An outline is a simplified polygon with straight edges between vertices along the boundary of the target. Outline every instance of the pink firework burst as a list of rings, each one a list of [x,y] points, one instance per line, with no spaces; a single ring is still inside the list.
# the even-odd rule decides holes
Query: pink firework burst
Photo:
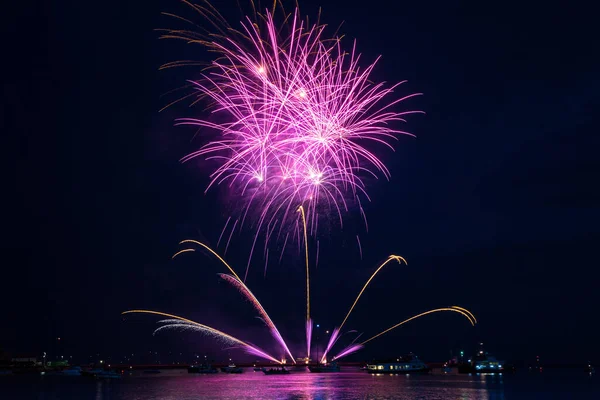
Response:
[[[381,146],[393,149],[392,143],[401,135],[413,135],[398,128],[405,116],[421,111],[394,111],[399,103],[420,93],[399,97],[394,94],[400,84],[390,85],[374,81],[373,72],[378,59],[362,68],[355,41],[348,53],[344,50],[340,39],[325,37],[325,25],[303,20],[297,10],[276,22],[273,12],[267,10],[253,19],[246,17],[238,31],[230,27],[207,39],[186,31],[170,31],[165,37],[175,37],[204,44],[218,55],[199,80],[192,82],[203,100],[210,99],[212,113],[205,118],[182,118],[177,123],[201,127],[201,132],[214,131],[217,136],[183,158],[184,162],[199,157],[219,161],[211,172],[208,190],[213,186],[225,184],[235,188],[237,201],[243,205],[242,223],[250,211],[257,216],[256,231],[267,231],[267,241],[277,226],[281,228],[297,218],[295,211],[299,205],[304,205],[312,234],[317,230],[319,215],[336,215],[341,225],[343,215],[349,208],[349,202],[360,204],[360,197],[369,199],[364,177],[390,177],[390,171],[374,150]],[[212,8],[199,8],[201,14],[225,25],[225,20]]]

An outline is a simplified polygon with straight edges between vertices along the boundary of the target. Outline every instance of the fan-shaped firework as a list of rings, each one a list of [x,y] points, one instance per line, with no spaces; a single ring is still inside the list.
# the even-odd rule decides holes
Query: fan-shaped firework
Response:
[[[341,225],[343,212],[348,209],[348,203],[368,199],[364,177],[390,176],[388,168],[375,152],[379,144],[392,149],[391,143],[401,135],[411,135],[397,128],[404,116],[418,111],[394,111],[396,104],[417,94],[398,97],[393,94],[399,84],[389,86],[372,80],[376,61],[361,68],[355,42],[349,52],[343,50],[340,38],[326,38],[324,25],[303,20],[298,11],[282,17],[282,23],[276,22],[272,10],[256,16],[256,21],[248,17],[241,24],[241,30],[232,29],[214,8],[194,5],[194,9],[213,22],[215,27],[225,26],[222,35],[205,36],[185,30],[169,31],[164,37],[175,37],[206,45],[218,55],[199,80],[193,81],[203,101],[209,99],[213,107],[211,116],[181,119],[178,123],[201,127],[203,136],[209,130],[214,130],[218,136],[182,159],[186,161],[198,157],[218,160],[217,166],[211,173],[209,187],[226,183],[236,189],[236,199],[243,198],[244,219],[249,209],[258,217],[254,228],[257,232],[265,229],[268,237],[278,224],[281,228],[296,220],[293,212],[303,203],[312,232],[316,231],[319,215],[338,215]]]

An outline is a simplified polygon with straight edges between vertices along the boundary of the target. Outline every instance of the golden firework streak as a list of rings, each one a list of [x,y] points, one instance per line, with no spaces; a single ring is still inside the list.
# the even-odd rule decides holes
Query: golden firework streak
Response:
[[[305,250],[306,272],[306,289],[307,309],[306,320],[309,321],[310,319],[310,295],[309,272],[309,261],[308,250],[307,233],[307,229],[304,209],[303,206],[299,206],[298,212],[301,212],[304,230],[304,240]]]
[[[475,324],[471,318],[473,314],[469,311],[465,309],[457,307],[446,307],[444,308],[433,309],[419,314],[405,320],[383,331],[361,343],[361,345],[364,345],[370,341],[410,321],[429,314],[437,312],[448,311],[455,312],[459,313],[467,318],[474,327]]]
[[[188,239],[180,242],[180,244],[189,243],[193,243],[201,246],[210,252],[222,262],[230,271],[236,278],[238,281],[242,282],[242,281],[230,265],[217,253],[208,246],[198,241],[190,239]],[[183,251],[180,251],[173,256],[173,258],[182,252]]]
[[[453,308],[457,308],[455,309],[461,310],[465,312],[470,315],[470,316],[474,323],[477,323],[477,320],[473,314],[468,310],[464,308],[457,306],[450,306]]]
[[[403,257],[395,255],[390,255],[386,261],[382,263],[366,282],[362,289],[359,293],[344,319],[339,328],[340,331],[350,315],[358,301],[361,296],[371,281],[382,268],[388,263],[393,260],[397,260],[400,265],[402,261],[407,265],[407,261]]]
[[[179,255],[183,253],[190,252],[195,252],[195,250],[190,248],[191,249],[184,249],[179,251],[172,256],[172,259],[176,258]]]

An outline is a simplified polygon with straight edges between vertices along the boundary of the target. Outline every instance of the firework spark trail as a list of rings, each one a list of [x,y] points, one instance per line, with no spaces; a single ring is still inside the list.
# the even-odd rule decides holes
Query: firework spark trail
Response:
[[[284,16],[281,24],[276,23],[273,10],[242,21],[240,30],[232,28],[216,10],[189,4],[210,22],[219,33],[200,34],[188,29],[166,31],[163,37],[181,39],[191,43],[198,43],[217,53],[217,57],[204,72],[201,80],[193,82],[199,93],[198,98],[212,101],[212,112],[228,115],[217,122],[199,118],[180,119],[178,124],[195,126],[216,131],[219,136],[183,158],[184,162],[199,156],[218,160],[217,167],[212,171],[207,189],[224,182],[240,187],[245,200],[244,216],[251,207],[258,210],[256,232],[276,220],[282,225],[292,222],[289,213],[295,204],[306,202],[305,211],[311,224],[311,233],[315,233],[318,222],[317,208],[335,212],[342,222],[342,213],[348,210],[348,201],[357,201],[364,215],[358,194],[368,199],[362,175],[389,178],[390,174],[382,160],[364,144],[374,143],[393,149],[392,142],[402,135],[412,135],[395,127],[395,122],[406,122],[404,117],[420,111],[394,112],[392,107],[420,93],[399,97],[392,95],[401,83],[389,86],[374,81],[372,73],[378,59],[362,68],[355,42],[350,53],[343,50],[340,37],[325,38],[325,24],[305,22],[297,10]],[[187,63],[170,63],[164,67],[179,66]]]
[[[310,316],[310,292],[309,269],[309,258],[308,249],[307,228],[305,214],[303,206],[299,206],[297,211],[301,213],[302,223],[303,223],[304,241],[305,254],[306,268],[306,300],[307,304],[306,313],[306,331],[307,353],[307,358],[310,358],[311,341],[312,333],[312,322]]]
[[[353,344],[364,334],[362,333],[359,334],[355,337],[351,343],[352,344]],[[350,331],[347,333],[354,332],[358,332],[354,330],[355,331]]]
[[[204,243],[190,239],[180,241],[180,244],[187,243],[194,243],[204,248],[220,260],[229,270],[234,275],[223,274],[219,274],[219,276],[234,286],[250,301],[257,310],[267,325],[276,340],[295,363],[295,360],[290,351],[287,345],[273,322],[266,312],[264,308],[255,296],[235,272],[231,266],[217,253]],[[173,258],[182,252],[182,250],[173,256]]]
[[[171,323],[160,327],[155,330],[153,334],[155,335],[161,331],[166,330],[174,329],[175,330],[187,330],[199,332],[213,334],[209,332],[204,328],[192,324],[179,322],[180,323]],[[278,361],[263,351],[253,346],[247,347],[243,346],[245,353],[251,354],[273,361]],[[239,344],[238,342],[222,339],[227,343],[235,344]]]
[[[211,248],[205,244],[201,242],[191,239],[187,239],[182,241],[181,240],[180,244],[189,243],[193,243],[198,245],[202,247],[207,250],[223,263],[235,277],[238,281],[243,283],[242,281],[230,265],[217,253]],[[174,258],[181,252],[177,252],[173,257]]]
[[[145,310],[131,310],[122,312],[122,315],[134,313],[150,314],[162,316],[181,321],[184,322],[179,324],[169,324],[168,326],[172,327],[176,325],[182,325],[177,328],[192,328],[220,339],[228,343],[236,344],[244,347],[246,351],[250,352],[250,353],[280,364],[281,362],[268,354],[257,347],[243,341],[221,331],[216,329],[185,318],[170,314],[157,311]],[[156,329],[155,333],[159,330],[164,327]]]
[[[413,320],[432,313],[448,311],[458,313],[466,317],[474,327],[475,323],[469,316],[473,314],[469,311],[462,311],[462,309],[450,307],[446,307],[444,308],[433,309],[419,314],[418,314],[399,323],[383,331],[361,343],[361,345],[364,345],[370,341],[398,327],[404,324]]]
[[[279,262],[280,264],[286,247],[289,235],[289,231],[286,235],[282,248],[281,253],[279,258]]]
[[[403,260],[406,265],[407,263],[403,257],[394,255],[390,255],[386,261],[382,263],[366,282],[362,289],[359,293],[344,319],[339,328],[336,328],[339,332],[342,328],[352,312],[361,296],[372,280],[383,267],[392,260],[396,260],[400,265]],[[334,336],[332,335],[327,347],[322,356],[322,360],[325,360],[328,353],[335,344],[335,340],[337,340],[336,337],[334,341]]]
[[[227,221],[226,221],[225,225],[222,230],[218,240],[217,243],[216,248],[218,248],[224,233],[231,219],[231,217],[228,217]]]
[[[196,250],[192,249],[185,249],[181,250],[175,253],[172,257],[172,259],[176,258],[179,255],[183,253],[189,252],[193,252]]]
[[[418,314],[399,323],[377,334],[363,342],[359,344],[352,344],[343,350],[337,355],[332,360],[336,360],[355,352],[359,350],[364,347],[367,343],[376,338],[396,328],[413,320],[432,313],[448,311],[453,312],[459,313],[469,320],[470,323],[474,326],[476,322],[475,318],[471,312],[461,307],[455,306],[442,308],[434,309]]]
[[[303,224],[304,238],[305,257],[306,267],[306,300],[307,304],[306,313],[306,321],[310,320],[310,292],[309,269],[309,261],[308,248],[307,229],[305,215],[303,206],[299,206],[298,210],[301,214]]]
[[[349,346],[344,349],[337,355],[333,357],[333,360],[336,360],[355,352],[365,347],[361,344],[354,344]]]
[[[359,235],[356,235],[356,237],[359,249],[360,257],[361,261],[363,258],[362,248],[360,240]]]
[[[464,308],[457,306],[451,306],[451,308],[455,308],[462,311],[466,312],[471,317],[472,321],[472,323],[477,323],[477,320],[473,314],[468,310]]]
[[[311,358],[310,357],[311,339],[312,339],[313,323],[310,319],[306,321],[306,330],[307,350],[307,359]]]
[[[328,344],[325,352],[322,358],[321,359],[321,363],[326,363],[326,359],[327,353],[336,343],[341,337],[347,334],[352,333],[357,333],[357,331],[355,330],[351,330],[347,332],[343,335],[339,335],[339,328],[335,328],[334,331],[334,335],[336,330],[338,331],[338,336],[334,338],[333,334]],[[347,349],[354,345],[357,340],[362,336],[362,332],[355,337],[347,348],[340,353],[341,354],[342,353]],[[333,359],[339,358],[340,357],[339,353],[337,357],[336,355]],[[345,353],[348,354],[350,353]]]
[[[403,257],[395,255],[390,255],[386,261],[382,263],[366,282],[362,289],[359,293],[344,319],[339,328],[341,330],[351,313],[355,307],[358,301],[369,284],[372,280],[382,268],[390,262],[394,260],[401,264],[402,260],[406,265],[407,263]]]
[[[249,289],[247,286],[231,275],[225,274],[217,274],[223,279],[235,287],[240,293],[246,297],[258,312],[270,331],[272,335],[290,357],[294,363],[296,362],[283,338],[268,314],[255,296]]]
[[[330,349],[334,346],[337,341],[339,337],[340,329],[335,327],[331,335],[330,339],[324,352],[320,362],[323,363],[326,361],[326,356]]]
[[[224,251],[224,255],[226,255],[230,242],[236,227],[238,223],[238,222],[237,218],[230,233],[226,246]]]

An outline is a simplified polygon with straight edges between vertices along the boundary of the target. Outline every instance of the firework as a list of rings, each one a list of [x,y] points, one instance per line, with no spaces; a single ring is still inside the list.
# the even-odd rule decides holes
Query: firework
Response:
[[[155,334],[161,331],[171,329],[196,331],[210,335],[226,343],[241,346],[247,352],[275,362],[280,362],[259,348],[216,329],[179,316],[156,311],[144,310],[133,310],[122,313],[143,313],[164,316],[172,319],[160,321],[164,325],[155,330]],[[185,240],[180,243],[194,243],[208,250],[215,256],[229,269],[232,274],[219,274],[220,277],[238,289],[252,304],[269,329],[272,335],[290,357],[293,363],[297,363],[279,331],[262,305],[229,264],[207,245],[195,240]],[[475,317],[468,309],[456,306],[434,309],[418,314],[399,323],[375,335],[359,344],[355,344],[356,340],[363,334],[357,336],[351,343],[332,359],[337,360],[361,349],[369,342],[400,326],[420,317],[434,313],[447,311],[461,314],[473,325],[478,322]],[[339,328],[335,327],[320,362],[325,364],[327,354],[335,345],[340,337],[341,330],[366,288],[382,268],[391,261],[406,262],[405,258],[395,255],[390,255],[387,260],[382,263],[369,278],[359,293]],[[307,317],[306,321],[307,361],[310,356],[311,341],[313,324],[310,318],[310,310],[308,298],[308,267],[307,270]],[[174,254],[173,258],[181,254],[195,250],[193,249],[184,249]],[[303,211],[301,207],[298,211]]]
[[[270,331],[272,335],[290,357],[294,363],[296,362],[282,336],[269,316],[261,304],[248,287],[233,276],[226,274],[219,274],[219,276],[238,289],[251,303],[258,312]]]
[[[300,206],[297,211],[301,213],[302,221],[303,225],[304,239],[305,254],[306,268],[306,300],[307,304],[306,311],[306,333],[307,355],[307,359],[310,358],[310,354],[312,333],[312,321],[310,317],[310,291],[309,268],[308,241],[307,236],[307,228],[305,214],[303,206]]]
[[[331,336],[326,348],[320,361],[321,363],[325,363],[327,355],[330,349],[334,346],[337,341],[339,337],[340,329],[336,327],[332,332]]]
[[[369,342],[378,337],[379,337],[392,330],[413,320],[429,314],[440,312],[455,312],[460,314],[467,318],[474,327],[476,320],[472,313],[468,310],[461,307],[455,306],[449,307],[434,309],[418,314],[403,321],[375,335],[359,344],[352,344],[344,349],[337,355],[332,360],[337,360],[343,357],[353,353],[361,349]]]
[[[343,215],[354,203],[369,230],[361,199],[370,200],[367,191],[367,179],[383,177],[389,180],[390,172],[378,153],[378,147],[394,148],[392,142],[403,135],[415,136],[397,127],[407,116],[421,111],[394,111],[398,104],[421,93],[399,97],[394,94],[402,82],[390,86],[375,79],[373,72],[379,59],[364,65],[355,43],[347,52],[338,37],[325,37],[325,25],[304,20],[297,10],[284,16],[281,23],[276,22],[275,8],[244,19],[239,29],[232,28],[209,2],[199,5],[183,1],[208,20],[216,31],[203,34],[190,30],[168,30],[162,37],[180,39],[205,46],[218,56],[201,72],[201,79],[190,82],[199,95],[197,101],[204,101],[213,112],[204,117],[179,119],[178,124],[198,127],[204,142],[199,149],[182,158],[184,163],[198,157],[215,160],[207,190],[219,185],[228,185],[236,194],[239,215],[228,218],[216,245],[224,242],[226,253],[235,230],[250,225],[255,233],[243,281],[221,256],[207,245],[194,240],[184,240],[180,244],[193,243],[206,249],[223,263],[231,273],[218,275],[237,289],[255,308],[273,336],[291,359],[296,362],[283,338],[264,308],[245,283],[259,235],[265,233],[264,247],[265,273],[269,257],[268,241],[285,237],[279,261],[283,256],[290,232],[300,248],[303,235],[306,269],[306,331],[307,361],[310,357],[313,323],[311,316],[308,235],[316,235],[320,219],[333,215],[343,226]],[[195,331],[210,335],[226,343],[242,347],[248,352],[278,363],[276,359],[257,347],[211,327],[177,316],[156,311],[134,310],[122,313],[144,313],[168,317],[154,333],[170,329]],[[405,320],[360,343],[355,343],[360,335],[332,359],[336,360],[360,350],[372,340],[410,321],[432,313],[447,311],[462,314],[473,326],[477,321],[471,311],[457,306],[428,310]],[[341,331],[363,293],[380,270],[391,261],[406,262],[401,256],[390,255],[367,280],[339,327],[334,328],[321,362],[326,362],[327,356],[341,336]],[[360,237],[355,235],[361,259],[363,255]],[[173,257],[196,250],[188,248],[176,252]],[[190,63],[176,62],[163,66],[167,68]],[[319,257],[319,244],[317,240],[316,263]],[[166,14],[189,23],[188,19]],[[283,233],[287,226],[295,229]],[[294,210],[301,214],[297,219]]]
[[[285,341],[262,305],[251,291],[235,272],[231,266],[217,253],[212,248],[201,242],[189,239],[180,242],[180,244],[189,243],[197,244],[207,250],[223,263],[233,275],[223,274],[219,274],[219,276],[239,290],[251,303],[258,312],[270,331],[272,335],[290,357],[295,364],[295,361]],[[194,249],[187,249],[176,252],[173,256],[173,258],[185,252],[194,251]]]
[[[402,261],[407,265],[406,261],[403,257],[395,255],[390,255],[387,260],[380,265],[366,282],[362,289],[359,293],[339,327],[334,329],[334,333],[338,333],[343,327],[345,323],[355,307],[358,301],[369,284],[381,269],[391,261],[396,260],[400,265]],[[326,358],[327,354],[334,345],[338,338],[337,334],[332,334],[328,344],[324,353],[322,357],[322,363]]]
[[[353,353],[365,347],[361,344],[354,344],[349,346],[344,349],[337,355],[333,357],[333,360],[337,360],[343,357]]]
[[[340,326],[340,330],[347,320],[363,293],[371,281],[384,266],[391,261],[395,259],[400,265],[402,260],[406,265],[407,263],[403,257],[395,255],[390,255],[386,261],[380,265],[376,271],[375,271],[367,281],[358,295],[347,314]]]
[[[377,334],[372,337],[361,343],[363,345],[384,334],[404,324],[413,320],[429,314],[440,312],[446,312],[444,311],[454,312],[458,313],[466,317],[473,326],[475,325],[475,321],[471,318],[472,314],[470,311],[463,311],[463,308],[452,306],[454,307],[449,307],[434,309],[418,314],[403,321]]]
[[[257,347],[216,329],[176,315],[161,312],[148,310],[130,310],[122,313],[123,315],[133,313],[152,314],[174,319],[161,321],[167,324],[155,330],[155,334],[161,330],[166,329],[186,329],[198,331],[207,334],[223,341],[226,343],[241,346],[247,352],[280,364],[280,361],[271,356]]]
[[[298,10],[282,16],[280,23],[273,10],[245,18],[238,29],[230,26],[213,6],[192,5],[218,31],[205,35],[189,30],[169,30],[162,37],[183,39],[188,42],[202,44],[217,54],[213,62],[203,71],[201,79],[191,82],[198,92],[198,99],[212,107],[212,113],[204,117],[179,119],[178,124],[199,127],[205,140],[202,147],[181,159],[185,162],[198,157],[216,160],[207,189],[222,184],[235,188],[236,198],[243,199],[242,215],[233,225],[241,228],[248,215],[255,215],[253,226],[257,236],[263,228],[274,230],[277,223],[281,230],[295,221],[290,213],[303,204],[313,234],[317,229],[319,215],[337,215],[342,225],[342,216],[352,202],[360,205],[360,197],[369,200],[365,177],[390,177],[390,172],[375,150],[380,146],[393,149],[392,143],[402,135],[412,135],[398,128],[406,116],[421,111],[393,111],[399,103],[420,93],[399,97],[394,92],[402,82],[390,86],[374,78],[373,71],[379,59],[363,65],[355,42],[347,52],[338,37],[326,37],[326,25],[304,21]],[[170,67],[187,63],[179,62],[164,65]],[[248,264],[254,250],[253,244]]]

